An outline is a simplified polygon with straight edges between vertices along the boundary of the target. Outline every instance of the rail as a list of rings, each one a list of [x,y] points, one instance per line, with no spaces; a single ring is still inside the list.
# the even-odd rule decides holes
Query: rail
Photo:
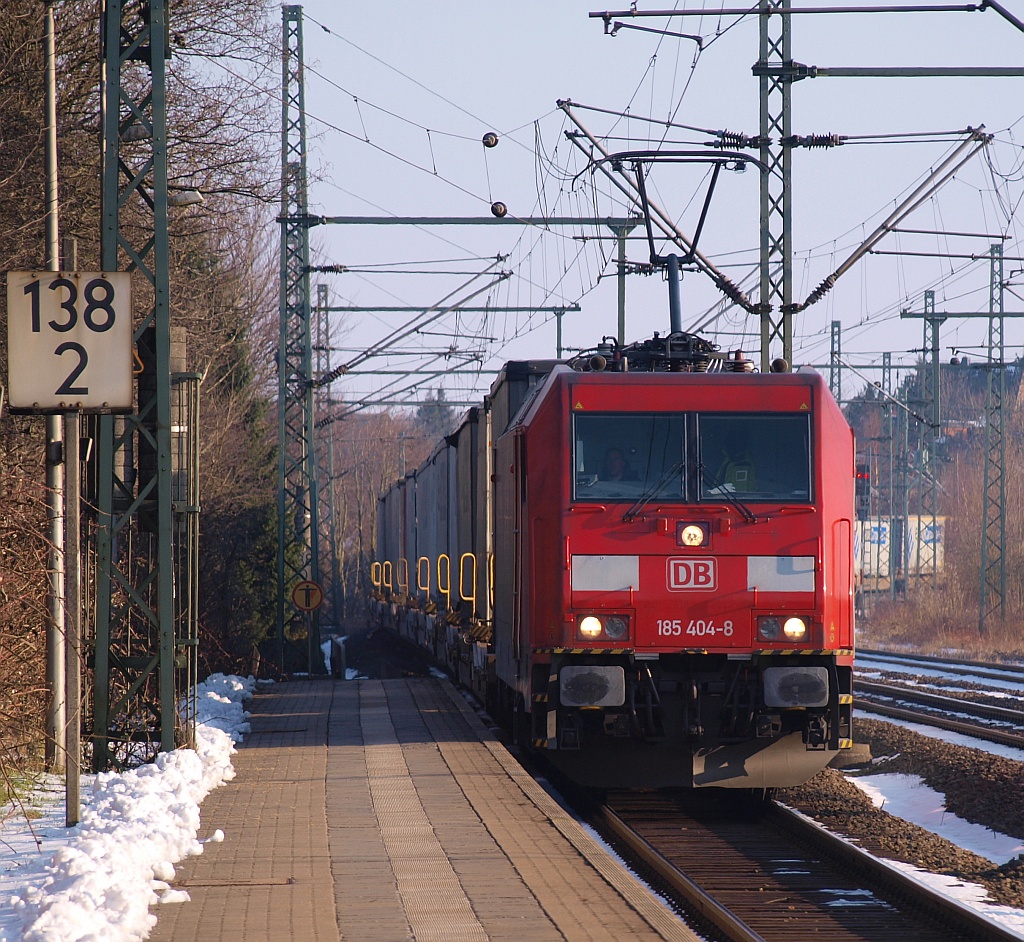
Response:
[[[1024,711],[990,705],[969,700],[933,694],[892,684],[859,681],[855,681],[855,690],[863,694],[891,698],[953,712],[967,713],[980,718],[991,719],[1016,725],[1024,729]]]
[[[846,926],[851,938],[889,939],[901,931],[893,919],[903,922],[902,931],[919,924],[923,933],[913,938],[956,938],[993,942],[1008,942],[1020,938],[1008,929],[942,895],[787,807],[768,802],[755,819],[733,813],[727,828],[715,817],[710,824],[685,814],[675,819],[675,799],[623,794],[609,799],[617,807],[601,806],[592,816],[599,831],[631,859],[644,876],[674,899],[696,919],[708,922],[729,942],[763,942],[766,938],[792,940],[820,938],[835,931],[830,915],[823,924],[797,905],[803,891],[810,887],[809,901],[818,895],[816,879],[823,879],[825,887],[834,885],[836,871],[846,874],[857,884],[869,888],[889,909],[882,921],[867,911],[858,927]],[[775,893],[761,893],[762,884],[750,875],[786,854],[786,841],[792,841],[800,858],[800,880],[786,883]],[[740,870],[733,874],[728,861],[739,862]],[[731,901],[727,907],[718,897],[723,891]],[[736,859],[727,851],[735,847]]]
[[[609,807],[603,806],[595,813],[602,831],[611,835],[619,842],[678,897],[684,900],[701,916],[723,933],[730,942],[766,942],[765,938],[756,932],[695,882],[691,880],[661,854],[657,849],[631,828]]]
[[[1010,733],[964,721],[954,720],[932,714],[925,714],[918,710],[904,709],[866,700],[858,700],[857,707],[859,714],[872,713],[906,722],[933,727],[1001,745],[1024,750],[1024,735]]]
[[[1005,674],[1017,674],[1024,675],[1024,665],[1014,664],[1001,665],[973,660],[952,659],[929,655],[919,655],[889,652],[870,649],[857,649],[856,656],[866,661],[883,661],[897,663],[904,662],[912,665],[917,663],[931,665],[949,672],[982,677],[988,679],[1006,679]]]

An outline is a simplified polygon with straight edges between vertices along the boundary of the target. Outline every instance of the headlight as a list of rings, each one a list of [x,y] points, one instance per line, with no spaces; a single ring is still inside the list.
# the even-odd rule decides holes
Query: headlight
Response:
[[[757,630],[759,639],[765,641],[774,641],[783,640],[791,642],[803,642],[807,640],[809,631],[808,627],[809,623],[804,616],[761,616],[757,618]]]
[[[586,615],[577,617],[576,628],[576,635],[579,640],[589,641],[602,640],[618,642],[627,639],[629,635],[629,617],[624,615]]]
[[[687,546],[703,546],[709,544],[709,536],[710,526],[705,523],[680,523],[677,527],[677,541],[680,545]]]
[[[618,640],[627,636],[628,632],[628,624],[624,618],[617,616],[610,616],[605,625],[605,632],[608,638],[614,640]]]
[[[785,622],[783,626],[783,632],[787,639],[794,641],[801,641],[805,639],[807,635],[807,627],[806,623],[802,618],[796,617],[790,617]]]

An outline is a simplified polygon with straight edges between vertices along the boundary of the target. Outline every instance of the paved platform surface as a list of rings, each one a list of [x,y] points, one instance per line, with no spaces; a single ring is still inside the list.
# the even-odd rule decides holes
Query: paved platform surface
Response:
[[[698,938],[614,859],[520,767],[448,682],[434,678],[382,681],[302,681],[275,685],[258,694],[250,706],[253,730],[234,759],[237,779],[210,794],[203,804],[201,838],[220,827],[227,840],[206,845],[204,855],[181,862],[174,885],[188,891],[192,902],[159,906],[153,942],[281,942],[292,939],[364,942],[487,942],[691,940]]]

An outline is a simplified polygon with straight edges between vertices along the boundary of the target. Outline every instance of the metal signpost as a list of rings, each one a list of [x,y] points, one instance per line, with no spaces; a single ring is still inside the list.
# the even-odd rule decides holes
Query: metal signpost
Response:
[[[78,824],[80,811],[82,627],[81,578],[81,491],[80,416],[82,412],[109,413],[130,411],[133,403],[133,360],[130,274],[115,272],[44,272],[8,272],[7,287],[8,329],[8,394],[12,410],[41,414],[64,414],[65,507],[64,552],[67,569],[64,583],[65,679],[66,727],[64,739],[66,776],[67,826]]]

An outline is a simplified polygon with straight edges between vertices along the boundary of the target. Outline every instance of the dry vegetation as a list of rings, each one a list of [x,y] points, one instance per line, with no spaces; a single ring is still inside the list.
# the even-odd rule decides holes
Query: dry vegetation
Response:
[[[928,653],[954,650],[978,657],[1002,655],[1024,658],[1024,508],[1024,480],[1016,470],[1024,467],[1024,412],[1021,408],[1021,362],[1010,363],[1004,372],[1003,421],[1006,528],[1005,560],[1006,574],[1005,620],[987,617],[984,634],[980,632],[981,549],[986,449],[984,420],[986,411],[986,371],[975,368],[944,368],[942,378],[942,410],[946,440],[940,452],[938,515],[945,518],[943,571],[937,587],[919,587],[908,579],[907,598],[894,601],[883,597],[869,603],[857,626],[860,646],[902,647]],[[887,433],[881,400],[872,396],[848,409],[862,454]],[[907,383],[911,407],[925,379],[923,366]],[[918,513],[920,496],[916,477],[910,474],[909,513]],[[887,482],[884,477],[874,482],[883,504]],[[912,429],[910,449],[923,447],[915,443]]]
[[[202,192],[203,203],[170,210],[171,324],[187,333],[187,369],[202,375],[200,418],[201,537],[200,670],[248,671],[276,624],[277,486],[276,352],[278,333],[280,102],[280,9],[262,0],[177,0],[170,8],[172,57],[168,63],[168,158],[170,187]],[[44,418],[0,414],[0,780],[40,760],[46,699],[45,648],[47,530],[44,461]],[[0,270],[45,268],[43,4],[36,0],[7,0],[0,7]],[[56,0],[61,236],[75,238],[79,270],[100,270],[100,0]],[[340,443],[335,488],[347,615],[358,617],[357,590],[372,550],[375,492],[399,473],[398,432],[410,435],[406,459],[413,468],[427,446],[414,439],[414,416],[362,415],[333,429]],[[135,277],[136,316],[152,302],[146,281]],[[6,310],[0,313],[0,375],[7,376]],[[123,74],[125,84],[149,82],[142,64]],[[134,221],[125,207],[120,224],[129,229]],[[130,15],[138,15],[140,4],[125,4]]]

